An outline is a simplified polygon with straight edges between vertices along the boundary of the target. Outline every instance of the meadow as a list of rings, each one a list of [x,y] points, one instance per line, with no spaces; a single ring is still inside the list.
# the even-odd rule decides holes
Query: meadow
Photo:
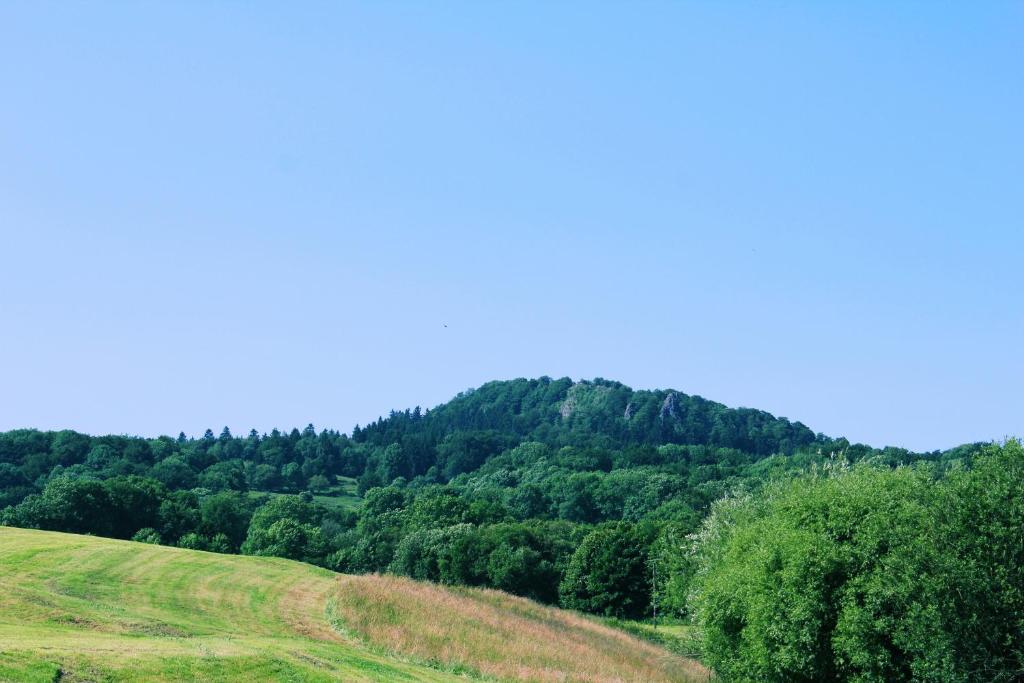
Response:
[[[651,680],[684,681],[707,679],[701,666],[585,617],[493,591],[446,588],[385,576],[349,577],[288,559],[227,555],[71,534],[0,527],[0,680],[35,681],[164,681],[175,680],[382,681],[518,680],[601,681]]]

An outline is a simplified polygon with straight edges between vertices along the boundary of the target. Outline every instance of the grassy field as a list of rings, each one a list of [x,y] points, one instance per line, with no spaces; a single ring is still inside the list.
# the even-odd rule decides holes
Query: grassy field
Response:
[[[445,667],[468,665],[475,671],[501,680],[520,679],[535,681],[685,681],[708,680],[708,672],[699,663],[676,656],[663,649],[591,619],[494,590],[471,588],[446,588],[397,576],[342,576],[327,612],[340,629],[393,652],[413,656],[420,661],[433,661]]]
[[[0,527],[0,680],[31,681],[213,680],[344,681],[446,681],[480,677],[524,680],[609,681],[700,680],[705,674],[696,664],[587,619],[490,591],[453,591],[388,577],[347,577],[289,560],[224,555],[75,535]]]
[[[328,489],[314,495],[314,501],[329,509],[357,510],[362,505],[362,499],[357,493],[357,485],[355,479],[344,477],[338,477],[338,483]],[[273,497],[284,495],[297,495],[273,492],[250,491],[248,495],[252,498]]]

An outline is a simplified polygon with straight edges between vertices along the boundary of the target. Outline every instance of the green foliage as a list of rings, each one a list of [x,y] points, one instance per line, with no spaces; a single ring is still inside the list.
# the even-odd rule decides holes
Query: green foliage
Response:
[[[280,496],[272,499],[254,513],[248,528],[248,533],[241,547],[241,552],[248,555],[275,556],[321,564],[327,554],[327,547],[319,526],[325,512],[322,508],[293,496]]]
[[[246,536],[253,512],[249,499],[239,493],[230,490],[204,497],[200,504],[200,511],[199,527],[203,534],[217,542],[209,548],[218,552],[237,552]]]
[[[463,472],[469,472],[476,469],[486,461],[488,457],[498,454],[508,445],[506,440],[496,431],[460,431],[449,434],[437,447],[439,465],[447,478],[451,478]]]
[[[204,470],[199,477],[200,486],[213,490],[229,490],[244,491],[246,487],[246,478],[243,463],[239,460],[230,460],[215,463]]]
[[[471,551],[481,544],[476,528],[469,524],[461,523],[438,529],[420,529],[405,536],[397,545],[393,559],[389,566],[390,571],[423,580],[428,580],[448,584],[474,585],[482,582],[482,569],[477,565],[479,556]]]
[[[183,548],[197,550],[206,550],[208,545],[208,539],[200,534],[193,532],[189,532],[182,536],[178,541],[177,546]]]
[[[768,480],[785,479],[829,461],[831,454],[888,468],[924,459],[935,464],[937,477],[951,467],[972,468],[979,448],[971,444],[943,454],[914,454],[894,447],[881,450],[813,434],[801,424],[754,410],[735,409],[675,391],[635,391],[617,382],[542,378],[489,383],[434,409],[397,411],[348,435],[312,427],[236,437],[226,428],[196,438],[101,436],[27,430],[0,433],[0,523],[128,538],[145,531],[144,538],[219,552],[284,555],[351,572],[394,571],[441,582],[490,586],[549,602],[565,601],[577,608],[611,614],[641,614],[655,601],[660,611],[685,617],[697,565],[694,556],[679,550],[715,500],[734,490],[757,496]],[[580,544],[594,529],[615,529],[622,556],[602,555],[596,543]],[[1009,578],[1000,590],[1013,596]]]
[[[936,518],[941,553],[952,562],[950,584],[957,598],[949,608],[948,620],[958,663],[967,672],[982,672],[990,681],[1019,680],[1024,669],[1024,512],[1024,447],[1020,441],[1012,440],[1001,447],[990,446],[979,456],[973,454],[971,469],[956,469],[940,487]]]
[[[869,465],[835,469],[772,486],[763,497],[727,500],[717,505],[692,543],[697,568],[692,587],[692,610],[702,631],[708,662],[728,679],[765,681],[862,680],[977,680],[1015,680],[1022,668],[1022,563],[1024,547],[1020,534],[1024,517],[1024,454],[1018,442],[1011,442],[976,459],[974,469],[956,471],[944,479],[931,467],[884,469]]]
[[[242,548],[243,554],[281,557],[315,563],[321,562],[326,553],[326,546],[319,528],[308,524],[303,524],[291,518],[283,518],[275,521],[268,527],[254,526],[250,528],[249,534]]]
[[[185,489],[194,487],[197,482],[196,472],[182,458],[171,456],[156,464],[151,471],[151,476],[165,484],[169,489]]]
[[[165,486],[156,480],[131,475],[112,478],[104,482],[110,507],[99,514],[110,517],[111,535],[118,538],[129,538],[141,527],[155,527],[159,522],[159,508],[167,493]]]
[[[147,527],[139,530],[131,538],[132,541],[151,544],[160,544],[162,540],[160,534],[155,529]]]
[[[566,607],[621,618],[637,618],[647,615],[650,605],[650,575],[648,570],[647,551],[650,541],[649,534],[634,525],[627,523],[609,523],[599,527],[586,536],[572,557],[560,586],[562,605]]]

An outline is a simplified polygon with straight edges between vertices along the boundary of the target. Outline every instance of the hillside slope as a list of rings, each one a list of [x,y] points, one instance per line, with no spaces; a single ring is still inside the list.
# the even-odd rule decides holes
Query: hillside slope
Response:
[[[495,660],[495,641],[457,643],[455,649],[434,652],[389,638],[366,626],[374,619],[420,625],[423,610],[442,616],[457,603],[456,592],[409,582],[399,586],[416,592],[416,602],[394,601],[393,580],[381,577],[350,578],[289,560],[224,555],[75,535],[0,527],[0,680],[279,680],[302,681],[333,680],[446,681],[490,671],[501,677],[534,680],[691,680],[702,673],[694,664],[568,614],[551,620],[557,613],[526,602],[487,597],[495,604],[489,614],[499,628],[519,632],[513,667],[498,669],[480,665]],[[599,652],[621,652],[610,669],[560,666],[597,661]],[[572,653],[569,659],[548,657],[551,649]]]
[[[330,617],[345,631],[392,650],[453,667],[470,660],[475,670],[500,679],[552,681],[575,680],[707,680],[707,671],[697,662],[684,660],[650,644],[576,613],[543,605],[499,591],[477,588],[448,588],[395,576],[342,576],[329,610]]]

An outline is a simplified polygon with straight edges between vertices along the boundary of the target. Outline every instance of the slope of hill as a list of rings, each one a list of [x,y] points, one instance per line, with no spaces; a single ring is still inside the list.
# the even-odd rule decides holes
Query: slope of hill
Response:
[[[707,680],[707,670],[695,661],[683,660],[662,649],[577,614],[550,607],[498,591],[478,588],[447,588],[395,576],[367,575],[342,577],[329,612],[341,629],[388,649],[454,668],[470,660],[475,670],[500,679],[524,679],[542,681],[563,681],[567,672],[570,680]]]
[[[692,680],[703,672],[693,663],[583,619],[491,592],[464,593],[379,577],[353,579],[290,560],[224,555],[76,535],[0,527],[0,680],[289,680],[300,681],[335,680],[442,681],[488,674],[528,680]],[[465,612],[474,600],[490,604],[485,614],[498,634],[516,633],[508,648],[487,629],[444,633],[456,639],[442,648],[437,626],[422,618],[432,613],[441,625]],[[389,632],[373,625],[394,624]],[[411,638],[395,636],[405,630]]]

